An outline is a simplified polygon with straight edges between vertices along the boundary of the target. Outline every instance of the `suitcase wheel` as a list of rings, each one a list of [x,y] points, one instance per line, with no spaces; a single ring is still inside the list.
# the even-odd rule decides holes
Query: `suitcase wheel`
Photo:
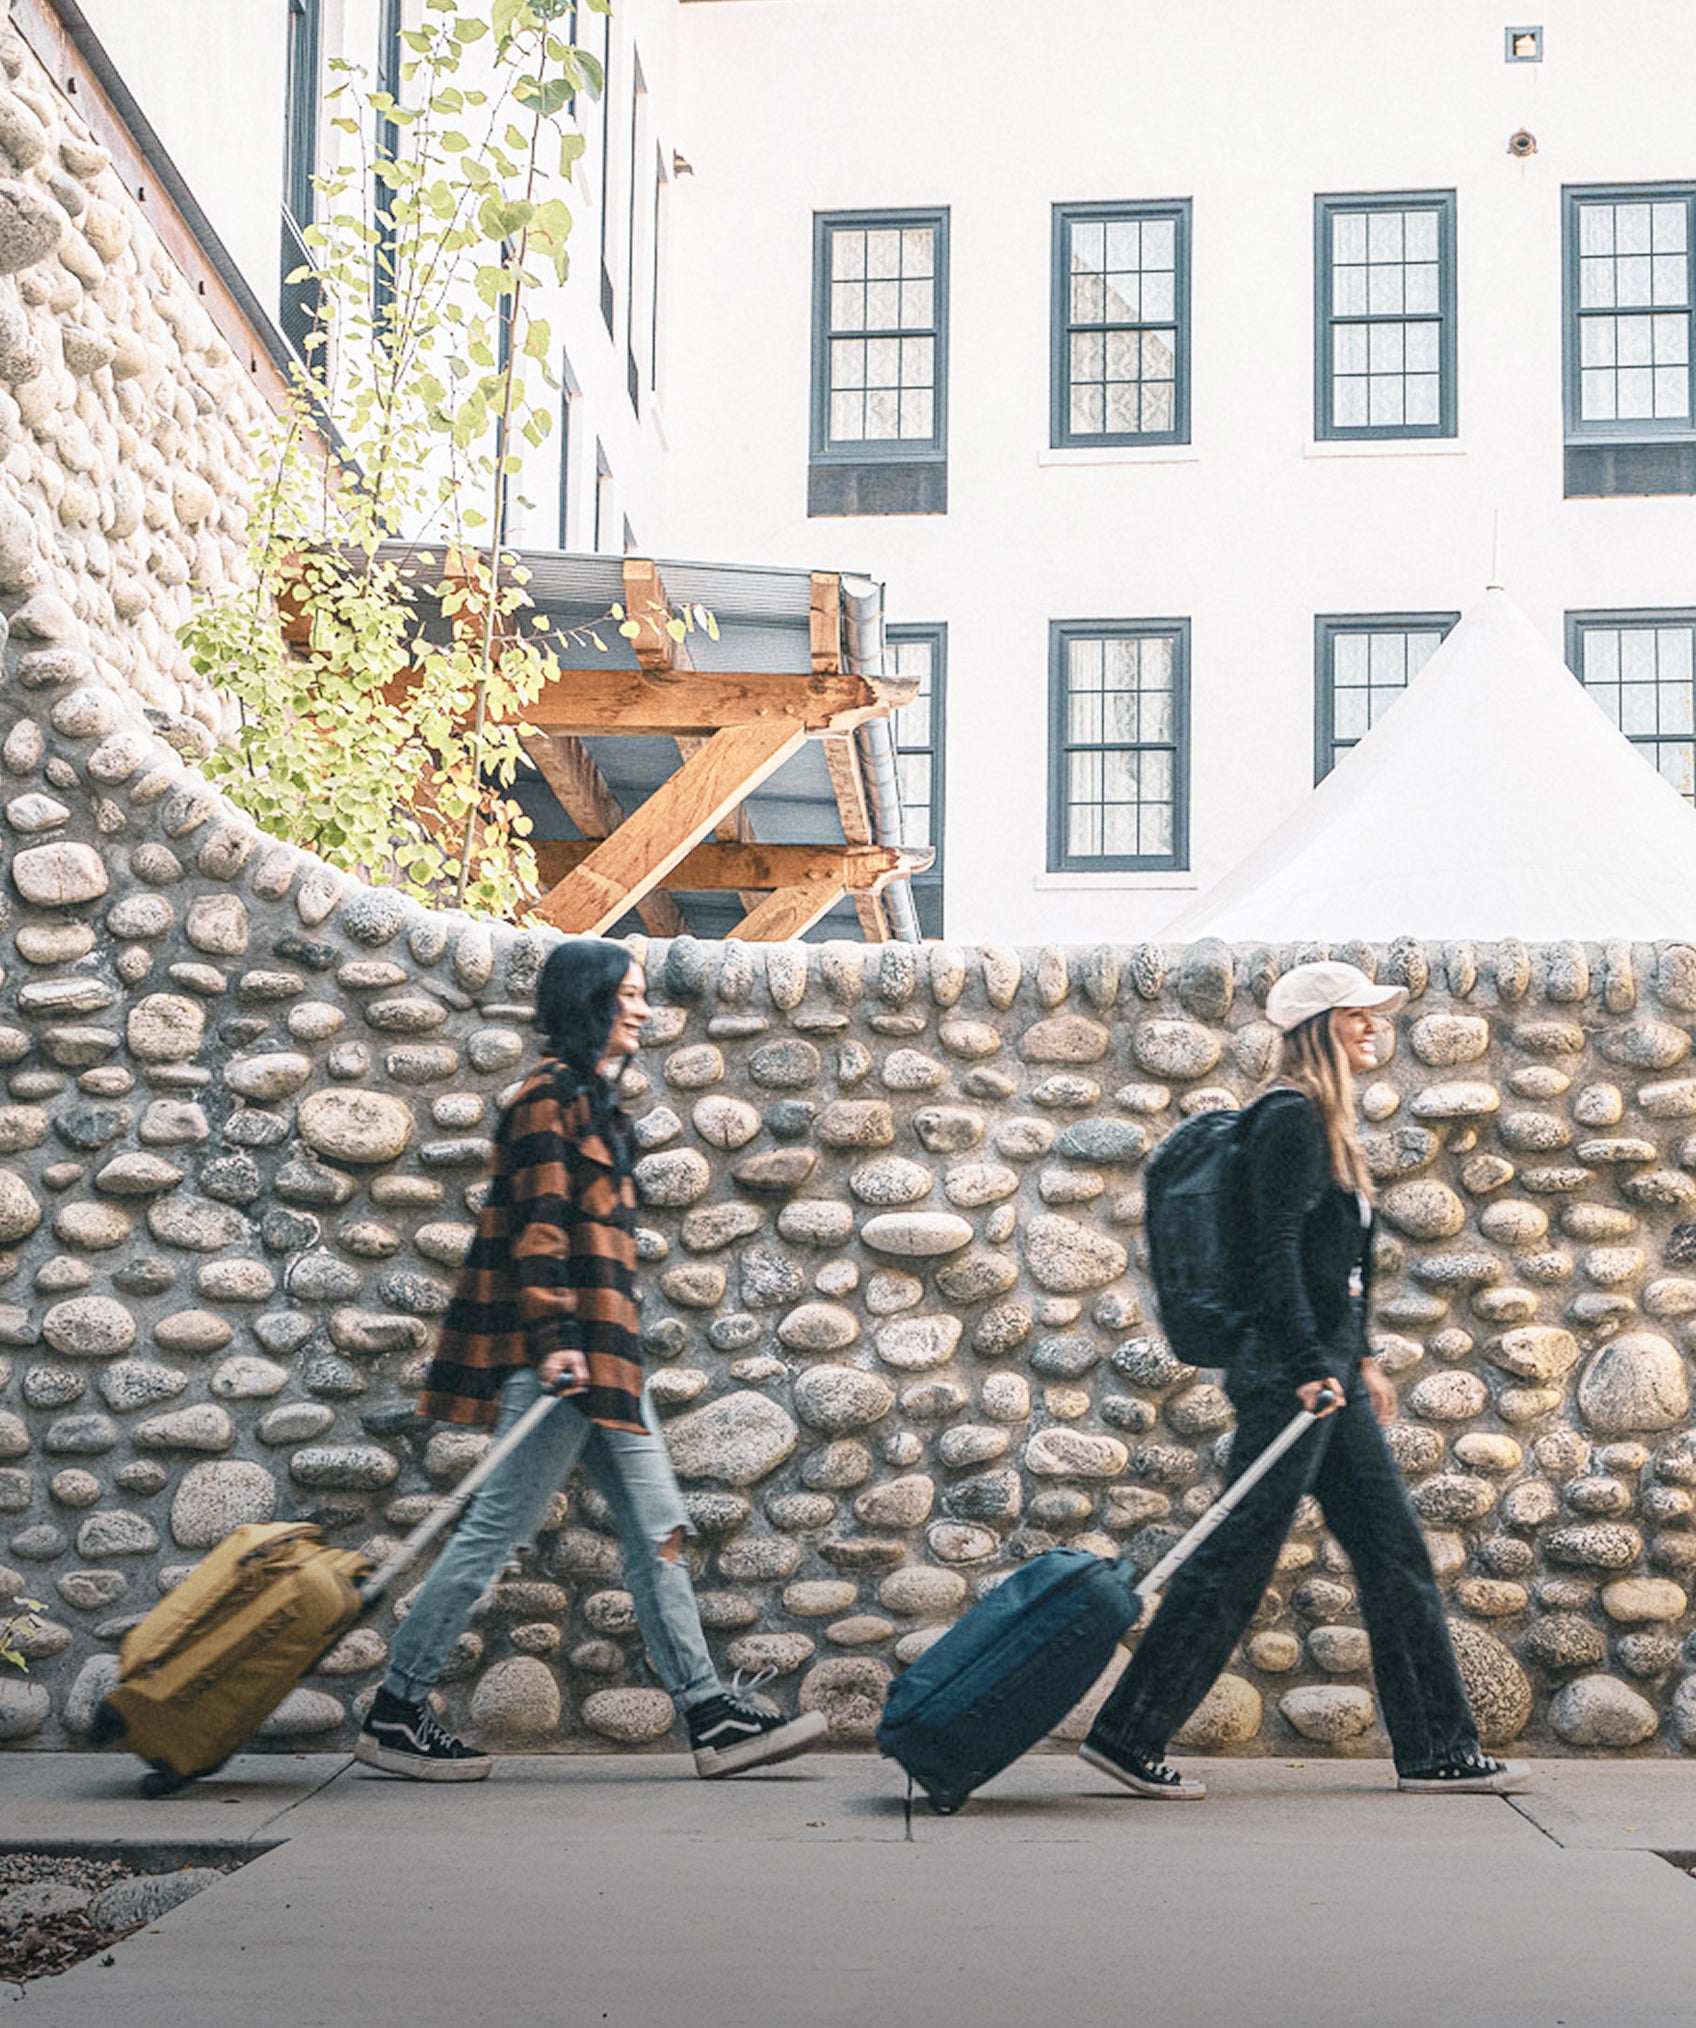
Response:
[[[104,1747],[118,1743],[126,1737],[127,1725],[119,1710],[108,1700],[102,1699],[96,1707],[88,1736],[90,1744],[96,1747]]]
[[[166,1767],[155,1766],[142,1776],[139,1786],[141,1795],[149,1799],[159,1799],[174,1794],[187,1786],[195,1777],[180,1774]]]

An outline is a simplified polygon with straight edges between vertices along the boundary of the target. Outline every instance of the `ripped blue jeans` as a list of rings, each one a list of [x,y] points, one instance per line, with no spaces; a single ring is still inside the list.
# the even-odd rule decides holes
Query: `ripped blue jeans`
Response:
[[[625,1575],[646,1647],[662,1683],[682,1710],[718,1694],[722,1686],[704,1637],[690,1572],[682,1559],[660,1554],[690,1522],[647,1395],[642,1397],[647,1434],[592,1425],[570,1399],[562,1400],[479,1490],[416,1595],[393,1640],[384,1688],[409,1702],[420,1702],[435,1685],[472,1608],[517,1544],[532,1540],[554,1496],[579,1464],[612,1510],[622,1543]],[[538,1373],[527,1367],[513,1370],[502,1387],[496,1437],[521,1416],[541,1392]]]

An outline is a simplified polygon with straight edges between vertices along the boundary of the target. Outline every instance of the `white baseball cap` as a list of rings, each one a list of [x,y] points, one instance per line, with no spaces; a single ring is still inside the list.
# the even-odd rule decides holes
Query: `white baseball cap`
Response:
[[[1367,1009],[1388,1015],[1402,1008],[1409,998],[1405,987],[1376,985],[1360,968],[1345,962],[1331,961],[1304,964],[1281,976],[1270,989],[1265,1005],[1266,1019],[1286,1034],[1315,1016],[1333,1009]]]

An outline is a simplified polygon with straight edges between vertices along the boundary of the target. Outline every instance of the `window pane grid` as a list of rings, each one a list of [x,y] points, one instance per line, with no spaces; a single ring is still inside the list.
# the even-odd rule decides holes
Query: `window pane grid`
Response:
[[[1696,187],[1601,189],[1569,193],[1566,212],[1567,422],[1569,443],[1588,435],[1646,444],[1659,436],[1689,442],[1696,431],[1696,383],[1692,376],[1696,318]]]
[[[1178,639],[1172,634],[1152,633],[1138,636],[1072,634],[1065,638],[1061,671],[1059,747],[1062,845],[1068,862],[1098,859],[1173,860],[1178,850]]]
[[[1579,675],[1586,689],[1613,722],[1689,802],[1696,799],[1696,620],[1582,623],[1578,632]]]
[[[1180,389],[1182,273],[1181,215],[1129,208],[1122,212],[1066,218],[1062,226],[1061,327],[1063,374],[1061,433],[1065,440],[1176,435],[1182,426]]]
[[[1319,663],[1321,740],[1317,770],[1321,778],[1379,722],[1441,645],[1453,623],[1452,617],[1439,616],[1429,619],[1324,623]]]
[[[1689,199],[1585,201],[1578,204],[1578,275],[1579,419],[1586,422],[1689,422],[1692,411],[1690,375],[1691,276]]]
[[[931,442],[936,435],[937,327],[937,228],[933,225],[834,225],[827,228],[827,440],[832,446],[875,442]]]
[[[1327,207],[1322,246],[1328,289],[1326,316],[1329,367],[1323,378],[1323,434],[1396,431],[1437,434],[1445,431],[1445,331],[1448,309],[1444,223],[1448,203],[1435,200],[1414,205]]]
[[[908,681],[917,675],[920,687],[913,702],[895,711],[892,721],[905,843],[936,845],[933,784],[935,753],[934,674],[934,641],[927,636],[889,643],[894,676]]]

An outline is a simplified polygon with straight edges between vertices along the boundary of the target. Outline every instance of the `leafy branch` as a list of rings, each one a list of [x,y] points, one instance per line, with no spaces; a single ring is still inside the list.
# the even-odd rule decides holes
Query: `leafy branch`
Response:
[[[340,157],[316,178],[317,216],[303,233],[309,260],[290,280],[314,299],[314,324],[284,412],[262,426],[260,481],[249,522],[251,581],[240,594],[199,602],[182,635],[193,666],[239,700],[239,727],[205,767],[262,826],[369,880],[511,916],[522,911],[536,887],[536,860],[516,794],[524,711],[558,671],[561,649],[600,639],[592,627],[560,632],[532,608],[522,567],[502,550],[524,446],[540,448],[553,430],[556,340],[536,300],[567,277],[572,216],[564,192],[584,144],[573,109],[605,86],[599,63],[564,32],[569,0],[490,0],[481,11],[453,0],[426,0],[421,24],[406,31],[399,92],[377,89],[361,67],[337,59],[327,100]],[[690,609],[660,616],[675,639],[710,618]],[[620,607],[605,618],[637,632]]]
[[[0,1661],[10,1665],[23,1673],[28,1673],[28,1660],[19,1643],[38,1634],[44,1624],[39,1616],[47,1610],[43,1601],[17,1594],[12,1601],[13,1607],[22,1608],[0,1621]]]

